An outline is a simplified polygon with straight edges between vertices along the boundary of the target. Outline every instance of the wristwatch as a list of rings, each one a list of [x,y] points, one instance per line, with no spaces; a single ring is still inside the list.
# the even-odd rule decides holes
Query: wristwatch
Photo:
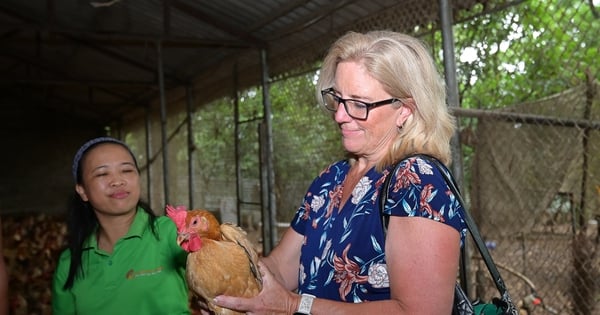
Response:
[[[313,302],[313,301],[315,297],[314,295],[306,294],[302,294],[298,309],[293,315],[310,315]]]

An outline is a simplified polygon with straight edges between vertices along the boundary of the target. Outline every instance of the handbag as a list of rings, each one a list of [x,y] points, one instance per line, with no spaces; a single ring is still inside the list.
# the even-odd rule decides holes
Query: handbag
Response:
[[[482,257],[500,295],[500,297],[493,298],[490,302],[486,303],[477,300],[472,302],[458,282],[456,283],[454,293],[453,315],[489,315],[493,314],[504,315],[519,315],[518,311],[511,298],[504,282],[484,242],[474,221],[470,215],[468,210],[459,192],[454,178],[448,169],[437,159],[428,155],[422,154],[419,154],[408,157],[418,157],[426,160],[437,167],[451,190],[464,210],[463,215],[463,219],[479,252]],[[382,186],[382,193],[379,204],[384,234],[387,232],[387,228],[389,221],[389,216],[383,212],[385,203],[388,198],[389,185],[393,176],[390,174],[395,174],[400,163],[397,163],[392,170],[386,177]],[[464,260],[461,260],[462,270],[464,270]]]

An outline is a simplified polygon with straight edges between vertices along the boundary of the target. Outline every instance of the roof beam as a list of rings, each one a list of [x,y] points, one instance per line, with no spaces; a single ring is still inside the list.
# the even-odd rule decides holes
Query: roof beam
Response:
[[[285,15],[299,7],[300,7],[311,1],[309,0],[295,0],[297,1],[288,2],[284,5],[273,11],[267,16],[263,19],[254,24],[249,27],[249,30],[253,31],[261,29],[264,26],[269,24],[273,21]]]
[[[33,66],[43,71],[51,73],[58,76],[64,77],[68,77],[68,74],[64,70],[51,66],[49,66],[49,62],[46,62],[39,57],[33,58],[35,57],[30,57],[23,54],[17,54],[10,52],[5,49],[0,49],[0,55],[2,55],[15,60],[24,64]]]
[[[12,29],[0,35],[4,42],[30,42],[26,39],[16,38],[13,37],[21,31],[40,32],[61,35],[71,35],[77,37],[89,39],[89,41],[100,45],[119,46],[148,46],[149,43],[157,41],[163,42],[163,47],[167,48],[171,47],[176,48],[198,48],[205,47],[241,49],[253,47],[247,43],[241,41],[235,40],[205,39],[167,35],[147,35],[124,33],[101,33],[93,31],[79,30],[56,27],[43,27],[35,24],[23,23],[17,24],[0,24],[0,29]],[[44,43],[59,44],[67,44],[70,42],[54,37],[49,39],[45,39]]]
[[[4,80],[0,79],[0,85],[8,85],[12,84],[31,85],[56,86],[75,86],[98,87],[131,87],[156,88],[156,82],[152,81],[134,81],[112,80],[75,79],[75,78],[64,79],[66,78],[58,79],[26,79],[12,78],[14,79]]]
[[[121,54],[113,50],[95,44],[95,43],[75,37],[68,35],[64,35],[68,38],[74,42],[78,43],[98,52],[107,56],[111,58],[130,65],[145,71],[155,74],[156,72],[156,68],[143,63]],[[178,83],[186,82],[174,75],[175,74],[165,72],[165,77]]]
[[[82,45],[86,46],[91,49],[99,52],[113,59],[115,59],[141,69],[153,73],[157,73],[155,68],[139,62],[131,58],[122,55],[105,47],[99,46],[89,41],[81,39],[75,36],[66,34],[64,37]],[[23,15],[10,9],[0,6],[0,11],[17,19],[31,23],[35,23],[39,21],[33,20],[29,17]],[[165,77],[180,84],[185,81],[172,74],[165,72]],[[54,11],[54,5],[52,1],[47,3],[47,11],[48,15],[52,16]],[[43,29],[44,30],[51,26],[48,22]],[[53,18],[49,19],[53,21]]]
[[[226,24],[203,12],[195,7],[183,2],[179,0],[169,0],[172,7],[177,9],[184,13],[189,15],[204,23],[206,23],[226,32],[233,36],[242,40],[250,44],[255,47],[262,48],[266,47],[266,43],[250,34],[241,30],[232,28],[231,26]]]
[[[275,34],[269,39],[270,41],[284,37],[289,35],[295,33],[299,32],[305,29],[321,20],[330,16],[334,12],[345,6],[349,5],[356,0],[344,0],[342,1],[335,1],[330,4],[323,7],[320,11],[313,14],[314,15],[307,16],[304,20],[300,20]]]
[[[239,36],[242,32],[238,30],[228,30],[231,33],[245,41],[240,41],[216,39],[202,39],[191,37],[172,36],[169,31],[170,25],[170,16],[165,23],[169,23],[169,26],[165,26],[167,32],[161,35],[149,35],[123,32],[115,33],[108,33],[89,30],[60,27],[55,24],[54,9],[54,1],[47,2],[46,11],[47,15],[45,23],[41,21],[37,21],[10,8],[3,6],[0,0],[0,12],[17,20],[23,21],[23,23],[4,23],[0,25],[0,29],[9,29],[63,34],[88,38],[94,41],[101,41],[105,44],[111,42],[117,45],[121,44],[142,45],[146,45],[150,42],[160,41],[164,43],[166,48],[170,45],[176,46],[191,47],[247,48],[255,46],[261,42],[250,35]],[[191,8],[192,11],[185,13],[192,14],[195,18],[207,16],[195,8]],[[178,1],[174,3],[185,10],[190,6]],[[227,27],[223,26],[219,27],[215,21],[212,25],[227,30]],[[172,8],[172,1],[168,0],[165,4]],[[206,20],[215,20],[207,17]]]
[[[58,76],[63,77],[63,79],[56,78],[55,80],[62,80],[63,82],[75,80],[62,70],[55,67],[48,66],[48,63],[44,62],[41,58],[32,58],[21,55],[23,54],[18,55],[10,53],[5,50],[0,50],[0,54],[16,60],[23,63],[27,65],[31,65],[41,70],[52,74]],[[106,85],[95,86],[100,91],[118,98],[123,99],[123,96],[116,93],[106,88]],[[57,86],[57,84],[47,84],[44,86]],[[154,85],[152,86],[155,88],[157,87],[156,82],[153,81]],[[14,84],[18,80],[11,80]],[[32,82],[35,80],[27,80]]]

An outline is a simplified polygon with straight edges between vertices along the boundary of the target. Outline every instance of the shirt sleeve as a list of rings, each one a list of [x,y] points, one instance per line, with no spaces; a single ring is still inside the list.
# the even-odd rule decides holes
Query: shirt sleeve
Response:
[[[311,211],[311,203],[314,196],[311,192],[310,187],[305,195],[300,206],[297,210],[292,220],[290,225],[292,229],[293,229],[297,232],[302,235],[306,235],[306,230],[311,221],[310,215]],[[312,186],[314,185],[314,181]]]
[[[464,233],[465,225],[462,216],[462,206],[447,184],[439,168],[427,160],[417,157],[413,157],[402,161],[394,174],[390,174],[392,176],[388,192],[388,198],[385,204],[384,211],[388,214],[394,216],[417,216],[427,218],[449,225],[461,233],[461,238]]]
[[[170,219],[166,217],[160,217],[156,219],[160,221],[160,233],[161,237],[166,239],[162,241],[168,243],[169,249],[174,258],[175,265],[179,268],[186,268],[187,255],[188,253],[180,247],[177,243],[177,228],[174,222]]]
[[[52,288],[52,313],[55,314],[68,315],[75,314],[75,305],[74,298],[70,291],[63,288],[68,275],[70,263],[70,252],[67,250],[61,254],[53,277]]]

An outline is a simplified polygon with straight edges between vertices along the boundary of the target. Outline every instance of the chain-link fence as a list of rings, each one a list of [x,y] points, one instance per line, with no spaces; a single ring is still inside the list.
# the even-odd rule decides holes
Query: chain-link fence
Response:
[[[600,240],[598,224],[600,217],[600,161],[597,157],[600,149],[599,127],[600,103],[598,84],[598,63],[600,19],[592,1],[526,1],[465,22],[457,38],[459,51],[474,53],[478,58],[463,54],[458,67],[462,72],[461,100],[472,110],[462,109],[454,113],[461,118],[461,137],[464,147],[464,163],[471,209],[500,267],[513,297],[527,314],[600,314]],[[489,278],[483,278],[485,267],[479,260],[473,260],[471,266],[477,277],[470,277],[476,285],[478,296],[489,298],[492,293]],[[480,42],[481,38],[489,38],[485,43]]]
[[[473,147],[474,154],[470,157],[470,183],[471,209],[499,265],[504,269],[503,273],[513,294],[526,307],[539,309],[534,313],[581,314],[598,314],[597,304],[599,299],[598,282],[600,263],[598,235],[600,162],[597,157],[600,147],[597,116],[600,104],[600,97],[592,92],[598,90],[598,83],[581,85],[541,100],[514,105],[498,111],[462,111],[461,115],[470,116],[477,123],[464,129],[465,140]],[[480,268],[485,268],[484,264],[474,263]],[[479,290],[480,296],[487,296]]]

